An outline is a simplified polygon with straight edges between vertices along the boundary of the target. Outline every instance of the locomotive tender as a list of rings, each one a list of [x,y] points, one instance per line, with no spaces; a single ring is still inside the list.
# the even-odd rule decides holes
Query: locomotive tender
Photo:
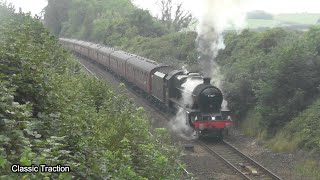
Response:
[[[182,109],[184,113],[187,125],[193,128],[197,135],[204,136],[213,136],[221,138],[228,128],[233,124],[230,117],[229,111],[222,111],[221,108],[223,97],[222,92],[216,87],[210,85],[210,78],[203,78],[199,73],[188,73],[181,70],[177,70],[170,66],[158,63],[152,60],[144,58],[139,56],[96,44],[73,39],[59,38],[60,43],[68,49],[97,63],[103,66],[127,82],[140,89],[147,95],[163,106],[168,110],[175,112]],[[185,97],[191,102],[186,103]],[[189,87],[188,82],[192,82]]]

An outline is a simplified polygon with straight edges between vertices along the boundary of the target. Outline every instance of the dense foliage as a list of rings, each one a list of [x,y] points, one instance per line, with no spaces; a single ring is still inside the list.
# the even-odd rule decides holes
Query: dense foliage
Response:
[[[226,38],[226,49],[220,53],[219,62],[225,75],[224,89],[227,94],[229,102],[229,106],[234,109],[238,117],[245,117],[248,111],[252,109],[251,116],[255,121],[260,123],[260,127],[268,130],[268,134],[272,134],[285,125],[295,117],[319,96],[320,74],[320,50],[319,46],[320,40],[320,27],[315,27],[304,33],[287,31],[280,29],[274,29],[264,32],[254,32],[246,30],[239,35],[230,33]]]
[[[40,21],[24,14],[14,14],[13,9],[1,4],[0,9],[0,156],[0,179],[69,179],[73,177],[81,179],[104,179],[110,177],[117,179],[178,179],[181,171],[177,158],[179,154],[177,150],[170,145],[170,139],[167,132],[162,129],[157,129],[151,137],[148,131],[149,127],[146,115],[141,108],[136,109],[132,101],[128,101],[126,97],[115,93],[104,83],[86,75],[82,72],[81,68],[61,46],[57,43],[57,39],[47,32]],[[14,163],[24,165],[38,164],[57,165],[67,165],[71,167],[71,173],[60,174],[28,173],[13,174],[10,167]]]
[[[45,15],[45,25],[56,35],[91,41],[101,43],[111,47],[118,48],[150,58],[160,62],[175,62],[172,64],[195,64],[197,59],[196,56],[196,50],[194,45],[195,33],[180,33],[175,31],[176,28],[172,28],[168,27],[168,21],[172,24],[176,20],[169,20],[164,23],[151,16],[149,12],[135,7],[130,0],[107,1],[91,0],[49,0]],[[183,10],[179,10],[180,14]]]

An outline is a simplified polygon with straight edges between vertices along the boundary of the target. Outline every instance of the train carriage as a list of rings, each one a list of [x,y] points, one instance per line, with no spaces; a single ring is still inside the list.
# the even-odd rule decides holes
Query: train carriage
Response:
[[[109,66],[112,71],[122,77],[126,77],[126,61],[130,58],[131,58],[136,55],[134,55],[130,54],[123,51],[115,51],[110,54],[110,66]]]
[[[111,52],[112,54],[115,50],[113,48],[103,47],[99,49],[98,52],[98,62],[102,65],[103,65],[107,68],[109,69],[110,67],[110,58]]]
[[[77,47],[77,52],[83,56],[88,57],[89,57],[89,46],[92,44],[87,42],[82,41],[78,41],[76,42],[77,46],[76,49]]]
[[[100,48],[101,48],[103,47],[98,44],[90,44],[89,49],[89,58],[98,60],[98,52]]]
[[[69,39],[67,39],[61,38],[60,41],[61,43],[62,41],[62,44],[70,50],[73,51],[77,50],[75,49],[76,43],[77,40]]]
[[[81,47],[80,43],[79,45],[80,41],[74,41],[74,46],[73,47],[75,52],[79,54],[81,54]]]
[[[150,94],[151,94],[152,86],[152,78],[151,78],[156,69],[161,67],[164,65],[161,65],[154,61],[138,56],[136,56],[129,59],[128,60],[126,65],[126,69],[127,75],[126,77],[128,81],[135,84],[144,91]]]

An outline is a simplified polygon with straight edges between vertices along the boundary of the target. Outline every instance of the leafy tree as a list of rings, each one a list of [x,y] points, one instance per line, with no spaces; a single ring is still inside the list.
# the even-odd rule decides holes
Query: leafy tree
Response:
[[[184,28],[187,28],[189,25],[192,19],[192,15],[190,12],[183,10],[183,3],[181,2],[179,3],[174,7],[172,0],[159,0],[158,2],[161,14],[162,15],[158,18],[164,23],[165,23],[168,29],[171,29],[175,31],[179,31]]]
[[[126,17],[128,20],[129,25],[136,27],[140,36],[149,37],[158,37],[163,35],[167,32],[163,25],[159,22],[155,21],[153,17],[150,15],[149,11],[138,9],[137,9],[132,12]]]
[[[63,24],[62,23],[68,20],[68,13],[70,9],[71,5],[71,1],[69,0],[48,0],[48,5],[45,7],[44,12],[45,10],[44,18],[45,26],[52,31],[53,34],[58,35],[60,34],[62,27]]]

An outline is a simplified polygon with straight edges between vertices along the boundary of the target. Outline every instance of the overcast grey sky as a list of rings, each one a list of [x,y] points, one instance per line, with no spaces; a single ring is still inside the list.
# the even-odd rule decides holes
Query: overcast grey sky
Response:
[[[42,10],[47,4],[47,1],[45,0],[7,0],[8,3],[12,3],[16,8],[18,10],[20,6],[22,8],[23,12],[28,12],[30,11],[33,15],[35,14],[39,14]]]
[[[273,13],[293,13],[297,12],[301,13],[303,12],[316,13],[320,13],[320,0],[234,0],[238,2],[243,1],[245,5],[243,6],[245,11],[253,10],[257,9],[262,10]],[[20,6],[24,12],[30,11],[34,14],[39,14],[43,8],[47,5],[47,0],[7,0],[7,2],[11,2],[15,5],[17,10]],[[157,12],[157,7],[154,3],[158,0],[135,0],[137,4],[143,8],[148,9],[154,12]],[[190,0],[183,0],[185,7],[193,11],[194,12],[199,11],[198,3],[196,3],[200,1]],[[220,1],[223,2],[223,0]]]
[[[314,13],[320,13],[320,0],[232,0],[238,4],[241,4],[238,2],[242,2],[242,7],[245,12],[253,10],[263,10],[272,13],[276,14],[281,13],[301,13],[305,12]],[[143,8],[149,9],[150,10],[154,12],[157,11],[157,6],[155,6],[155,2],[157,2],[157,0],[134,0],[137,4]],[[199,7],[199,2],[201,1],[189,0],[175,0],[177,1],[181,1],[183,2],[185,7],[193,12],[196,12],[200,10]],[[224,0],[221,0],[222,4]]]

